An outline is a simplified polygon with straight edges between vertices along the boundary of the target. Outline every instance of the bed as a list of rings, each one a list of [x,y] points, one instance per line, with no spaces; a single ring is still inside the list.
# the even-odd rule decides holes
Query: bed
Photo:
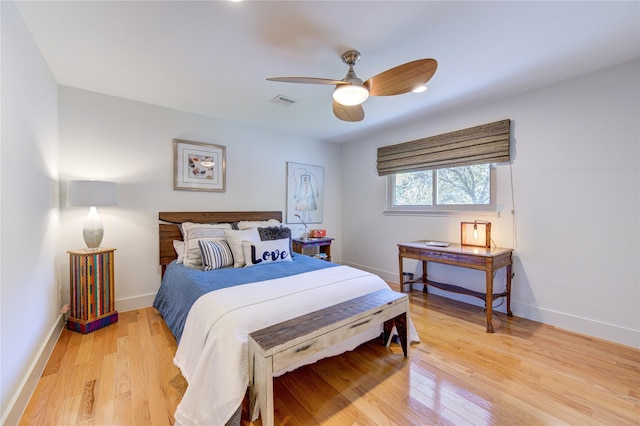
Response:
[[[282,213],[278,211],[257,212],[159,212],[160,263],[162,270],[162,282],[154,303],[179,343],[173,363],[179,367],[189,385],[175,413],[176,425],[214,425],[237,424],[248,384],[247,346],[249,333],[292,318],[389,287],[382,279],[368,272],[291,252],[290,230],[282,225]],[[275,372],[274,377],[320,359],[354,349],[359,345],[380,335],[381,327],[375,327],[304,360],[285,371]],[[410,342],[420,341],[413,325],[409,320]],[[199,266],[194,259],[198,253],[201,257]]]

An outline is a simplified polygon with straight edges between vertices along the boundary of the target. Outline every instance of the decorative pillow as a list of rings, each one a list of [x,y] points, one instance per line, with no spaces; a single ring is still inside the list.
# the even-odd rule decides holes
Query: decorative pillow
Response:
[[[182,226],[186,223],[200,225],[222,226],[226,229],[233,229],[234,223],[200,223],[185,222],[177,224],[177,225],[181,234],[184,239],[185,232]],[[237,229],[237,222],[235,222],[236,228],[234,229]]]
[[[241,267],[245,266],[245,261],[242,243],[244,241],[259,242],[260,240],[259,234],[257,228],[250,228],[243,230],[225,230],[226,241],[228,242],[234,259],[234,267]]]
[[[289,238],[284,239],[264,241],[255,242],[243,241],[242,244],[246,263],[245,267],[248,267],[278,262],[291,262],[292,260],[289,248]]]
[[[281,226],[273,226],[271,227],[258,227],[259,236],[262,241],[277,240],[286,238],[289,239],[289,252],[293,257],[293,253],[291,239],[292,234],[290,228],[285,227]]]
[[[184,241],[178,240],[174,240],[173,243],[174,250],[176,251],[177,257],[176,263],[181,264],[183,263],[183,261],[185,245]]]
[[[242,221],[238,222],[238,229],[241,230],[252,228],[277,226],[281,223],[275,219],[270,219],[266,221]]]
[[[202,270],[207,271],[227,267],[233,265],[233,256],[230,248],[226,240],[213,241],[199,240],[199,246],[201,251],[202,265]]]
[[[227,223],[211,224],[205,224],[186,222],[182,224],[185,247],[183,262],[185,266],[194,267],[200,269],[202,264],[201,257],[201,253],[198,241],[203,240],[211,241],[216,240],[220,240],[225,238],[225,230],[231,230],[231,225]]]

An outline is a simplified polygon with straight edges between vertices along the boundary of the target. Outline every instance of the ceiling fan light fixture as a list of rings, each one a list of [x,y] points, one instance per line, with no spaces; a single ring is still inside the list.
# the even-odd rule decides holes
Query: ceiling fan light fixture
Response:
[[[421,93],[425,92],[428,88],[429,87],[425,84],[423,85],[417,86],[416,88],[411,91],[414,93]]]
[[[349,106],[358,105],[364,102],[369,96],[369,91],[364,86],[352,84],[346,84],[342,85],[338,85],[334,90],[333,95],[333,99],[337,102],[342,105]]]

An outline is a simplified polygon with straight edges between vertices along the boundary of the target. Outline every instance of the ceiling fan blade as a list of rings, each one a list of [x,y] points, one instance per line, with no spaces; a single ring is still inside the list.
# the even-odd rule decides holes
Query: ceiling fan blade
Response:
[[[335,116],[339,119],[345,121],[352,122],[356,122],[364,120],[364,112],[363,108],[361,104],[351,106],[347,106],[340,104],[334,100],[333,103],[333,111]]]
[[[341,85],[344,84],[352,84],[341,80],[335,80],[322,78],[304,77],[271,77],[266,80],[272,81],[293,83],[316,84]]]
[[[434,74],[437,68],[437,61],[433,59],[421,59],[397,66],[381,73],[367,80],[364,84],[369,90],[370,96],[388,96],[401,94],[409,92],[413,90],[418,86],[426,84]]]

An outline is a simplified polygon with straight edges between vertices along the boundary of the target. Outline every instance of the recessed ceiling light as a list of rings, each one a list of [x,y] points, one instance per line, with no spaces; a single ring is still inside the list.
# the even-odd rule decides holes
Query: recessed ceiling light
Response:
[[[426,85],[422,85],[417,87],[412,91],[415,93],[420,93],[425,92],[428,88],[428,86]]]

